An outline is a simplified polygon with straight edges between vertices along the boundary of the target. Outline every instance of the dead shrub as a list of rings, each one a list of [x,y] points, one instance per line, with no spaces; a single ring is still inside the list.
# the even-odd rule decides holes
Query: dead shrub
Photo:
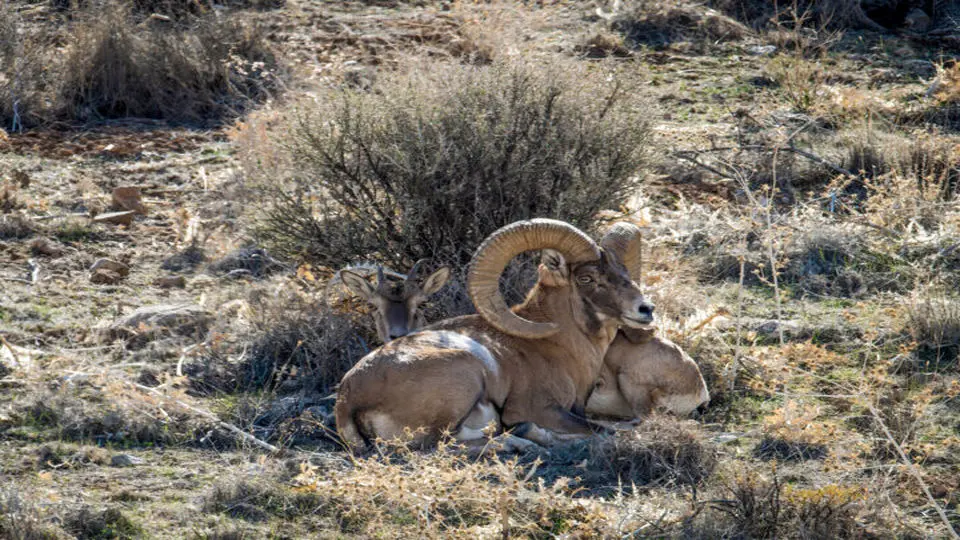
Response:
[[[192,388],[200,393],[257,390],[280,391],[284,393],[299,389],[307,389],[325,394],[331,393],[344,374],[360,358],[375,347],[376,333],[372,325],[359,313],[333,313],[321,304],[294,292],[286,292],[275,298],[254,297],[252,305],[251,338],[243,344],[248,352],[238,360],[233,357],[234,349],[213,350],[200,362],[187,365],[184,370],[190,374]]]
[[[706,510],[687,523],[685,533],[687,537],[704,538],[858,538],[864,533],[858,521],[859,503],[866,498],[865,490],[859,486],[829,484],[818,488],[809,488],[782,484],[775,468],[768,478],[748,468],[726,476],[721,483],[722,494],[706,504]]]
[[[217,483],[203,499],[203,511],[209,513],[223,513],[233,517],[250,521],[264,521],[273,516],[284,518],[290,518],[310,513],[314,513],[321,509],[325,502],[317,492],[292,492],[268,480],[227,479]]]
[[[587,460],[587,470],[591,472],[584,477],[585,487],[598,487],[603,484],[609,489],[615,489],[619,486],[677,484],[698,485],[712,473],[718,461],[717,450],[710,444],[704,441],[700,433],[685,426],[683,422],[670,416],[652,415],[644,419],[642,424],[630,431],[623,431],[591,443]]]
[[[99,512],[88,506],[82,506],[81,508],[65,517],[63,525],[64,529],[81,539],[91,539],[108,538],[122,540],[142,537],[143,533],[142,527],[125,514],[118,508],[107,508]]]
[[[243,367],[241,373],[241,387],[249,389],[266,387],[279,388],[287,379],[296,380],[304,386],[324,394],[332,391],[349,368],[373,347],[368,343],[374,343],[375,335],[364,337],[350,317],[323,312],[315,306],[307,309],[287,309],[259,322],[260,337],[255,341],[250,358]]]
[[[776,29],[788,21],[792,26],[795,21],[800,21],[801,27],[814,30],[872,29],[876,30],[884,28],[868,16],[863,7],[864,2],[860,0],[783,0],[778,2],[765,0],[714,0],[710,3],[719,10],[757,29],[767,28]],[[873,16],[881,16],[888,11],[896,11],[896,2],[878,2],[881,6]]]
[[[817,102],[817,95],[824,83],[825,73],[819,62],[793,56],[778,56],[767,63],[765,70],[768,77],[774,81],[793,107],[799,112],[809,112]]]
[[[42,511],[28,497],[24,497],[16,488],[7,486],[0,490],[0,537],[16,540],[61,540],[71,537],[62,530],[44,519]]]
[[[16,240],[26,238],[34,234],[37,229],[32,220],[18,213],[16,214],[10,214],[0,215],[0,240]]]
[[[254,102],[264,98],[276,88],[277,60],[256,29],[228,18],[206,17],[169,25],[133,25],[128,11],[118,6],[112,6],[96,16],[86,15],[75,24],[71,32],[75,39],[67,54],[61,86],[60,101],[65,110],[60,115],[76,120],[86,121],[129,116],[163,119],[177,122],[202,123],[236,115]]]
[[[627,0],[618,12],[612,14],[609,28],[624,35],[626,40],[635,45],[664,46],[677,41],[686,40],[711,43],[740,40],[751,32],[747,27],[721,13],[697,3],[680,0]]]
[[[794,240],[786,256],[787,261],[782,276],[782,283],[796,283],[803,291],[818,295],[841,297],[856,296],[864,290],[864,280],[855,268],[863,250],[860,239],[853,230],[845,229],[838,226],[820,226],[804,232]]]
[[[56,65],[55,48],[55,37],[24,25],[22,19],[10,3],[4,3],[0,8],[0,126],[14,132],[36,124],[46,116],[46,103],[58,83],[56,70],[47,69],[52,65]]]
[[[916,352],[921,365],[917,367],[923,371],[937,371],[946,367],[956,368],[960,349],[960,301],[952,295],[932,291],[913,298],[908,305],[907,331],[918,347]]]
[[[640,111],[616,85],[597,84],[574,68],[565,72],[519,64],[498,63],[485,68],[457,65],[418,66],[380,81],[372,93],[349,90],[319,97],[282,135],[296,163],[288,178],[277,181],[276,170],[247,170],[252,180],[260,182],[272,199],[258,221],[257,234],[272,253],[339,268],[358,260],[378,260],[397,268],[408,268],[414,261],[425,257],[463,269],[479,243],[498,227],[523,218],[552,217],[592,230],[600,210],[618,208],[639,182],[649,131]]]

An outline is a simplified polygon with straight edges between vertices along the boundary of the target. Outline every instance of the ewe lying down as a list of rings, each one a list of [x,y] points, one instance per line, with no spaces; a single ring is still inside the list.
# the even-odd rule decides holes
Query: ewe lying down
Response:
[[[468,290],[479,314],[446,320],[390,342],[368,355],[346,374],[340,386],[335,412],[338,432],[350,446],[361,446],[376,438],[390,439],[403,436],[406,430],[418,430],[415,443],[432,444],[446,430],[462,442],[484,444],[483,428],[492,422],[512,431],[506,445],[525,446],[531,441],[542,444],[587,436],[598,428],[584,418],[585,404],[603,365],[604,357],[620,326],[647,329],[653,320],[652,309],[622,263],[626,253],[639,253],[639,229],[622,223],[598,244],[568,223],[539,219],[510,224],[492,234],[477,250],[468,272]],[[538,280],[522,304],[509,309],[498,292],[499,275],[514,256],[530,250],[544,250]]]

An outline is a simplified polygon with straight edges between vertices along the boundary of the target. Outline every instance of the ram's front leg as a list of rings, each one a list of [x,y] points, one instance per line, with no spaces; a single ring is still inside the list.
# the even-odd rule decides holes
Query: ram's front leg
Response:
[[[542,446],[552,446],[561,443],[585,439],[598,432],[603,432],[607,429],[589,421],[584,417],[560,407],[552,407],[541,412],[535,421],[522,422],[513,427],[512,434],[530,440]]]

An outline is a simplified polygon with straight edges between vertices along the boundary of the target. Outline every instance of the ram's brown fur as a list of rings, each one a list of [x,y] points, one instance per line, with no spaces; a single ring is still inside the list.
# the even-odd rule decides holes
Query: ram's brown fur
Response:
[[[583,437],[597,428],[583,418],[584,406],[598,376],[606,351],[624,321],[641,326],[652,321],[652,309],[615,255],[598,249],[599,259],[568,264],[558,252],[547,252],[539,269],[539,280],[523,303],[510,311],[531,323],[551,323],[560,329],[545,337],[522,337],[506,332],[481,315],[458,317],[433,324],[414,334],[394,340],[361,360],[342,380],[335,409],[338,430],[349,445],[358,447],[375,438],[389,439],[403,436],[407,430],[425,429],[415,437],[415,443],[430,444],[447,429],[462,441],[477,440],[477,430],[487,422],[509,429],[540,444],[550,444],[559,439]]]

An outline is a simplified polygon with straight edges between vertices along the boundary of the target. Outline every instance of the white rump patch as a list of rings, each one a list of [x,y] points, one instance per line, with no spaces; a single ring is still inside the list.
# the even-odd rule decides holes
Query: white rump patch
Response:
[[[497,361],[485,346],[473,339],[464,335],[450,331],[423,331],[415,334],[416,341],[427,344],[440,349],[452,349],[465,351],[471,353],[475,357],[482,361],[485,367],[492,375],[499,376],[499,365]]]

